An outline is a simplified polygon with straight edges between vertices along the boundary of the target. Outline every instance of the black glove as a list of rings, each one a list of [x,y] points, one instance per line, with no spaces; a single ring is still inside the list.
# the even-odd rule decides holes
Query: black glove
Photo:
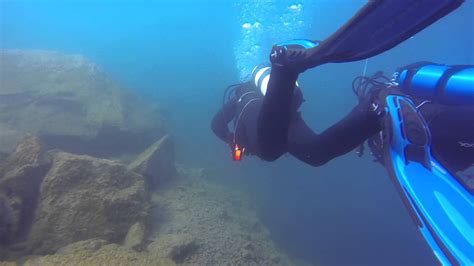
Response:
[[[310,59],[312,52],[316,49],[320,42],[315,42],[308,40],[292,40],[280,44],[274,45],[270,54],[270,60],[274,66],[275,65],[286,68],[291,71],[297,74],[304,72],[308,68],[312,67],[312,63]]]

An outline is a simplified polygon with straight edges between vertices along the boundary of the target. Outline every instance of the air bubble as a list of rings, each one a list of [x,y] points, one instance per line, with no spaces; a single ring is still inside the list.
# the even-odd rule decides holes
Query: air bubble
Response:
[[[302,7],[302,4],[300,3],[296,4],[293,4],[288,7],[289,10],[290,8],[290,10],[298,12],[301,11]]]

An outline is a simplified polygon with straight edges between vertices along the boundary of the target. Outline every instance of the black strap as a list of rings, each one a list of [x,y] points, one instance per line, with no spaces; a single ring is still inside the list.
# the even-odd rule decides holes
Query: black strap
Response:
[[[445,92],[445,89],[448,82],[454,74],[458,73],[468,68],[472,68],[472,64],[471,66],[467,65],[456,65],[446,70],[438,81],[435,87],[435,100],[440,103],[443,104],[449,104],[449,102],[443,101],[443,97],[442,97]]]
[[[399,85],[409,94],[412,95],[412,86],[411,86],[413,78],[418,71],[423,67],[428,65],[432,65],[436,63],[434,63],[427,61],[422,61],[414,63],[413,63],[397,69],[397,72],[401,73],[404,70],[408,71],[407,72],[406,77],[402,84]]]

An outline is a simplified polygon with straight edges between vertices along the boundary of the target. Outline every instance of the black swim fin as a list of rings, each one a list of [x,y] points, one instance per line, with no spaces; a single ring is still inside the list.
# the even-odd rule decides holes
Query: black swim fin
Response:
[[[305,56],[304,64],[303,68],[307,69],[322,64],[332,62],[347,62],[360,60],[374,56],[392,48],[430,25],[459,7],[465,0],[371,0],[350,20],[331,36],[316,47],[310,49]]]

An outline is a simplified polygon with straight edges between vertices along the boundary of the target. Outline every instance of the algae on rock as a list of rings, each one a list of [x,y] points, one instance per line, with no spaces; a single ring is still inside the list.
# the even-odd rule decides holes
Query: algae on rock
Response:
[[[105,240],[98,238],[91,238],[93,239],[89,239],[76,242],[68,245],[57,250],[55,254],[60,255],[72,254],[79,251],[85,251],[94,252],[98,250],[105,245],[110,244],[110,243]]]
[[[213,182],[207,177],[202,169],[193,170],[179,167],[179,179],[171,185],[152,194],[152,204],[160,207],[154,208],[160,217],[161,221],[159,229],[156,233],[153,242],[147,247],[150,253],[156,252],[185,265],[307,265],[306,263],[297,261],[278,249],[272,240],[270,233],[258,218],[255,203],[246,195]]]
[[[136,250],[141,250],[145,240],[146,236],[145,237],[146,229],[143,223],[138,222],[134,224],[133,224],[128,231],[123,244],[125,247]]]
[[[33,136],[28,136],[16,147],[15,152],[8,156],[0,166],[0,196],[6,209],[8,215],[11,215],[11,224],[9,228],[3,231],[0,235],[0,243],[9,244],[25,240],[33,220],[33,216],[39,195],[39,188],[44,176],[50,167],[51,159],[49,154],[45,153],[42,144],[38,138]]]
[[[162,236],[154,242],[148,247],[148,251],[154,253],[160,254],[162,256],[173,260],[178,263],[182,262],[196,250],[198,246],[195,240],[191,235],[187,234],[167,234]]]
[[[81,55],[68,55],[57,52],[36,50],[0,50],[0,82],[0,153],[9,153],[24,136],[29,133],[39,135],[48,148],[57,148],[65,151],[104,157],[136,152],[147,146],[166,132],[163,119],[160,112],[111,80],[97,65]]]
[[[122,242],[130,226],[137,222],[144,222],[148,215],[148,202],[145,191],[143,177],[136,173],[127,170],[125,166],[115,161],[95,158],[83,155],[75,155],[63,152],[58,152],[54,156],[51,168],[41,184],[39,204],[36,211],[35,220],[28,241],[28,245],[35,254],[44,254],[54,252],[59,248],[70,243],[94,237],[98,237],[114,243]]]
[[[151,190],[156,190],[159,186],[161,184],[175,177],[177,173],[176,170],[174,156],[174,149],[173,144],[169,135],[166,135],[157,141],[139,155],[137,157],[133,162],[128,165],[128,169],[141,174],[145,177],[147,187]]]
[[[68,253],[42,256],[30,258],[25,261],[23,265],[27,266],[42,265],[61,265],[76,266],[89,265],[93,266],[112,265],[124,265],[163,266],[172,266],[176,264],[168,259],[157,256],[154,254],[142,252],[137,252],[115,244],[107,244],[102,246],[96,250],[86,249],[82,243],[75,248],[70,248]]]

